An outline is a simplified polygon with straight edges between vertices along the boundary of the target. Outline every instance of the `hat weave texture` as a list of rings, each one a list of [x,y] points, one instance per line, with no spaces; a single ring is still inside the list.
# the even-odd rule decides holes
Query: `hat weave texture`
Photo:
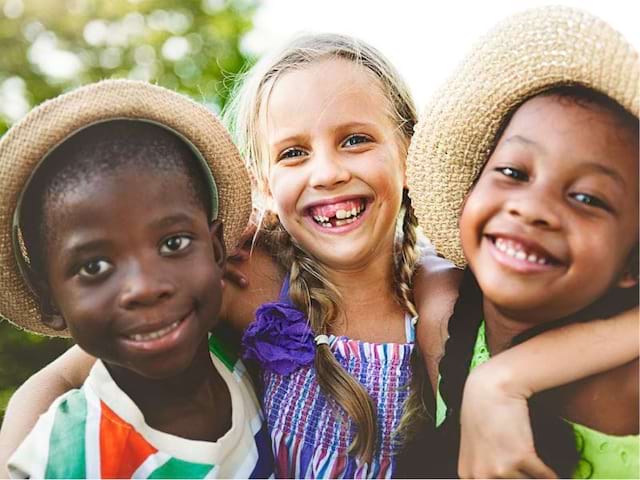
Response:
[[[228,133],[216,116],[205,107],[180,94],[149,83],[127,80],[107,80],[85,86],[42,103],[13,126],[0,140],[0,316],[21,328],[52,336],[70,336],[66,330],[61,332],[50,329],[41,322],[42,312],[37,299],[22,277],[16,259],[20,252],[15,252],[12,229],[14,214],[20,195],[36,166],[52,149],[76,131],[92,124],[113,119],[134,119],[150,121],[166,126],[185,137],[199,152],[211,169],[218,191],[218,218],[224,223],[225,243],[228,250],[234,247],[247,224],[251,210],[250,181],[242,160]]]
[[[640,63],[637,51],[616,31],[603,21],[585,12],[571,8],[554,6],[533,9],[512,16],[500,23],[479,41],[442,87],[437,91],[423,111],[409,149],[407,171],[410,195],[421,226],[438,251],[459,266],[466,265],[459,240],[458,219],[464,197],[492,151],[498,131],[508,114],[527,99],[550,88],[562,85],[583,85],[607,95],[637,117],[640,109]]]

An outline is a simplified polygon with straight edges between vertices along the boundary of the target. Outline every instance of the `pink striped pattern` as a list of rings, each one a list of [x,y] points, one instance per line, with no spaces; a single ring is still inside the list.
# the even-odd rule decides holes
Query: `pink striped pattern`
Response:
[[[408,393],[407,387],[410,377],[409,359],[413,344],[377,344],[351,340],[345,337],[330,336],[330,346],[337,359],[350,374],[364,385],[377,407],[378,419],[378,433],[376,454],[371,464],[361,464],[353,457],[348,455],[348,447],[352,441],[354,432],[351,423],[336,404],[325,397],[320,390],[313,367],[304,367],[288,375],[281,375],[268,371],[264,373],[265,388],[264,407],[272,440],[276,465],[276,476],[283,478],[390,478],[394,467],[393,446],[393,432],[397,428],[402,412],[402,405]]]

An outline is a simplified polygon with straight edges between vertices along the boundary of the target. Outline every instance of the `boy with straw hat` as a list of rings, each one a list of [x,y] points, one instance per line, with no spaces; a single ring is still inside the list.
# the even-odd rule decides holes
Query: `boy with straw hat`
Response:
[[[80,478],[140,478],[267,477],[272,474],[270,444],[247,372],[217,328],[226,248],[234,246],[247,223],[251,207],[249,180],[238,153],[221,124],[207,109],[174,92],[142,82],[108,80],[77,89],[38,106],[12,128],[0,141],[0,315],[21,328],[44,335],[72,336],[79,346],[99,359],[82,387],[58,398],[10,459],[9,472],[13,477]]]

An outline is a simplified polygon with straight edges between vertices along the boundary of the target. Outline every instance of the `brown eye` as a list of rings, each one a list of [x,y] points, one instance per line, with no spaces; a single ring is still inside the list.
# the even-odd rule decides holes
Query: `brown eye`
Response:
[[[88,278],[94,278],[104,274],[112,269],[112,265],[105,260],[92,260],[87,262],[81,266],[78,272],[80,276]]]
[[[160,248],[160,253],[164,255],[170,255],[177,252],[181,251],[185,249],[191,244],[192,240],[190,237],[183,235],[179,235],[168,238],[162,244]]]

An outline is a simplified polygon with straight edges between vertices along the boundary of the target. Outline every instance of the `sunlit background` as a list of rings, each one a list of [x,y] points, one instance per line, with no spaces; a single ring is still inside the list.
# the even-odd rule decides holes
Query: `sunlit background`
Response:
[[[179,0],[0,0],[0,134],[37,104],[70,88],[104,78],[120,77],[152,81],[188,94],[218,113],[228,98],[235,74],[249,67],[261,54],[299,32],[331,32],[355,35],[377,47],[392,61],[407,80],[419,106],[423,105],[433,90],[442,82],[476,39],[500,19],[519,10],[549,3],[535,0],[428,1],[408,0]],[[67,341],[52,340],[25,334],[0,321],[0,419],[10,395],[29,375],[70,346]],[[556,3],[582,8],[602,17],[625,35],[638,48],[640,44],[640,2],[624,0],[563,0]]]

